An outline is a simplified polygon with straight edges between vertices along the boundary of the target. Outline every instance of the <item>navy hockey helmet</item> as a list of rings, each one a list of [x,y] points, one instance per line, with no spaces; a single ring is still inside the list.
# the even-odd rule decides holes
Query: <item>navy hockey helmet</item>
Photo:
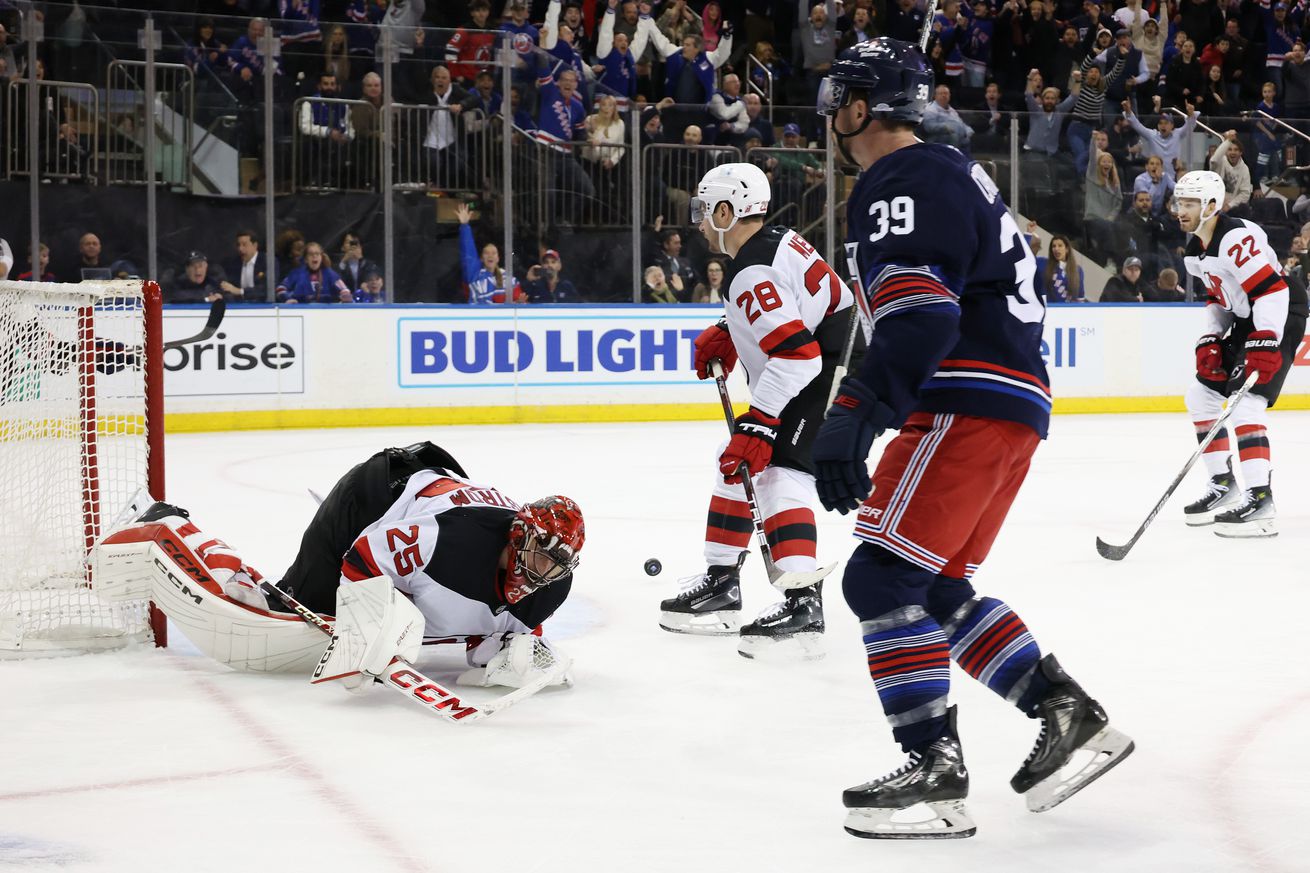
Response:
[[[879,37],[850,47],[839,54],[821,84],[818,95],[817,110],[819,114],[835,119],[838,110],[857,95],[867,103],[871,118],[918,125],[929,102],[933,86],[933,75],[918,47],[910,43],[886,37]],[[862,129],[855,131],[837,132],[839,137],[858,135]]]

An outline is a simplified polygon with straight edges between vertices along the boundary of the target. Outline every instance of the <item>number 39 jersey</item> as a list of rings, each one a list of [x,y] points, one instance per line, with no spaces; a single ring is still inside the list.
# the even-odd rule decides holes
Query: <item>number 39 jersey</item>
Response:
[[[1270,330],[1281,340],[1288,315],[1306,316],[1307,310],[1306,292],[1299,282],[1288,280],[1263,230],[1252,222],[1221,214],[1216,221],[1209,246],[1203,248],[1195,234],[1189,238],[1184,260],[1187,271],[1201,280],[1207,291],[1207,330],[1220,336],[1236,321],[1250,320],[1253,330]]]
[[[889,153],[861,175],[849,199],[847,253],[851,274],[859,278],[858,294],[875,328],[859,376],[896,415],[885,426],[899,427],[911,412],[956,413],[1025,423],[1045,438],[1051,406],[1049,383],[1040,348],[1045,301],[1034,283],[1036,261],[992,181],[981,167],[950,146],[918,143]]]
[[[797,233],[781,226],[765,226],[748,240],[730,262],[725,279],[725,314],[730,334],[751,388],[752,406],[777,417],[788,403],[821,373],[823,351],[815,338],[823,321],[834,316],[846,319],[855,300],[850,290],[809,242]]]
[[[363,530],[343,559],[341,584],[385,575],[398,590],[410,596],[425,618],[425,637],[487,635],[499,632],[526,632],[538,626],[563,603],[571,587],[571,577],[562,578],[512,604],[506,602],[500,559],[508,543],[509,528],[520,506],[495,489],[478,485],[446,471],[423,470],[411,475],[403,492],[379,519]]]

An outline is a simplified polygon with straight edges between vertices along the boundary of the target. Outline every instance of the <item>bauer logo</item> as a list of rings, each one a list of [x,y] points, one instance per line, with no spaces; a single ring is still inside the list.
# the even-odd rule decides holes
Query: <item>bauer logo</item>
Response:
[[[193,396],[295,394],[304,393],[304,316],[233,312],[229,309],[217,331],[207,340],[164,350],[165,396]],[[167,310],[164,319],[164,340],[168,341],[194,335],[204,326],[205,313],[192,310]]]
[[[401,319],[398,325],[398,380],[401,387],[412,388],[633,384],[696,384],[693,368],[694,340],[711,320],[703,311],[683,315],[651,316],[640,314],[613,316],[535,315],[531,317],[477,316],[458,319]]]

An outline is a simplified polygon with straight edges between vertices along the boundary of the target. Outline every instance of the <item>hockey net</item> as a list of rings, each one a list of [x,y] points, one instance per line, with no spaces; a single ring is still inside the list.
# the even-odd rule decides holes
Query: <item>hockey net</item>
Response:
[[[164,622],[145,601],[109,604],[96,597],[85,559],[92,546],[144,490],[158,499],[163,497],[162,356],[160,291],[154,282],[110,281],[73,284],[0,282],[0,658],[103,650],[152,639],[163,645]]]

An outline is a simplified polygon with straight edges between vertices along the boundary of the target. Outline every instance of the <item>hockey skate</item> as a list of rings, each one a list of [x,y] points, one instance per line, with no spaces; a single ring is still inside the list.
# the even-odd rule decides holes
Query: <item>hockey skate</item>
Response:
[[[903,767],[883,777],[843,791],[843,805],[849,809],[844,829],[854,836],[871,839],[948,839],[974,836],[976,828],[965,807],[969,781],[956,728],[956,707],[948,708],[946,733],[921,751],[912,751]],[[932,817],[916,813],[925,808]]]
[[[768,656],[799,657],[806,660],[818,660],[825,656],[822,639],[825,628],[822,605],[822,581],[812,586],[787,591],[785,599],[767,609],[753,621],[740,629],[738,653],[749,659]]]
[[[728,635],[736,633],[741,623],[740,568],[748,553],[743,552],[736,565],[712,565],[702,574],[684,580],[684,585],[678,596],[661,601],[660,627],[671,632],[698,635]]]
[[[1029,811],[1043,812],[1056,807],[1118,764],[1134,750],[1134,743],[1128,736],[1112,728],[1102,707],[1065,673],[1054,656],[1047,654],[1036,666],[1052,684],[1050,691],[1037,705],[1035,716],[1041,719],[1041,729],[1033,749],[1011,781],[1012,789],[1024,795]]]
[[[1207,489],[1201,497],[1184,508],[1185,521],[1190,526],[1204,526],[1215,522],[1218,514],[1241,504],[1243,495],[1237,488],[1229,459],[1227,471],[1213,476],[1207,484]]]
[[[1241,496],[1242,500],[1239,505],[1216,515],[1214,519],[1216,536],[1228,538],[1268,537],[1277,536],[1275,507],[1270,485],[1247,489]]]

